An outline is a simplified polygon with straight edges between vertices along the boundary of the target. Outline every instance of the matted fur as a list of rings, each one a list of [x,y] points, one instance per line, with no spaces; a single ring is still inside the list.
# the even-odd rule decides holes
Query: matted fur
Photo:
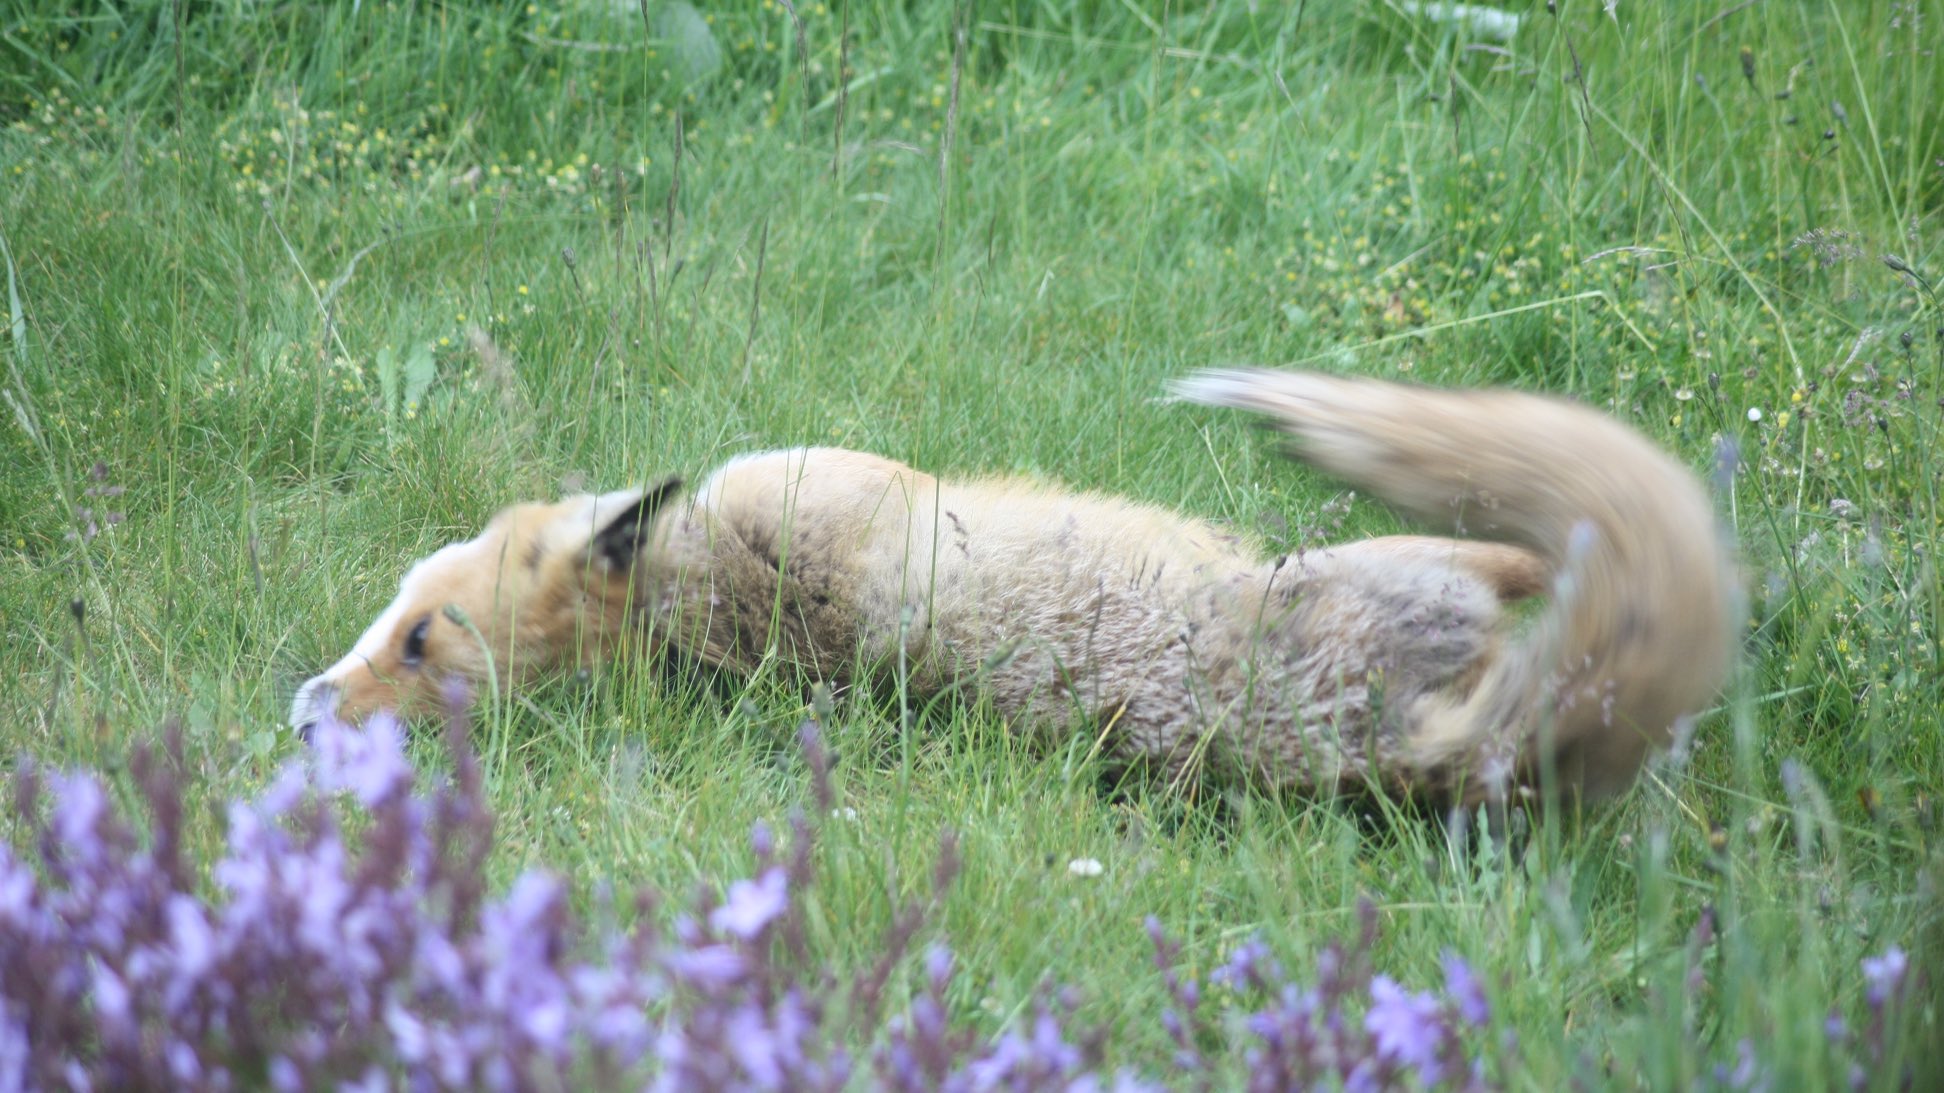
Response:
[[[1325,791],[1365,786],[1473,802],[1539,783],[1597,796],[1627,785],[1646,756],[1720,690],[1735,649],[1734,572],[1704,489],[1691,473],[1614,419],[1569,403],[1508,391],[1454,392],[1307,373],[1204,372],[1176,386],[1182,398],[1263,413],[1300,442],[1296,455],[1465,538],[1388,536],[1266,561],[1253,546],[1192,518],[1123,500],[1008,479],[944,481],[881,456],[817,447],[746,455],[722,465],[685,498],[670,500],[676,485],[506,509],[473,541],[448,547],[413,567],[391,604],[346,658],[302,687],[291,715],[300,726],[330,709],[353,719],[383,707],[423,707],[449,676],[503,685],[661,645],[705,664],[746,672],[769,660],[840,686],[865,673],[900,673],[914,696],[975,686],[1017,731],[1095,736],[1110,755],[1155,761],[1171,772]],[[1550,602],[1516,633],[1500,605],[1552,587]]]

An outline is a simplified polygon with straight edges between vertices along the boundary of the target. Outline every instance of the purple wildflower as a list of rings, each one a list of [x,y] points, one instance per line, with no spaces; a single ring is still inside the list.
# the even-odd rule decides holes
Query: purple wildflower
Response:
[[[1372,1004],[1364,1020],[1365,1029],[1372,1035],[1378,1058],[1417,1068],[1427,1084],[1436,1084],[1440,1071],[1440,1052],[1447,1034],[1436,999],[1428,992],[1408,993],[1388,976],[1376,976],[1370,985]]]
[[[1232,952],[1228,961],[1210,976],[1214,982],[1228,985],[1237,990],[1260,986],[1283,977],[1281,969],[1276,963],[1267,945],[1258,937],[1252,937]]]
[[[787,908],[787,876],[781,867],[773,867],[766,870],[754,881],[744,880],[735,882],[730,886],[726,902],[708,915],[710,924],[715,930],[746,940],[754,938]]]
[[[768,824],[759,820],[752,827],[750,836],[751,846],[760,860],[768,861],[775,853],[775,838],[774,833]]]
[[[698,987],[719,989],[733,985],[745,972],[747,963],[743,956],[727,945],[712,945],[672,952],[666,959],[670,970],[679,977]]]
[[[934,945],[927,950],[925,961],[928,983],[935,989],[941,990],[950,982],[954,969],[954,959],[951,950],[943,945]]]
[[[311,762],[290,764],[255,801],[231,804],[227,846],[207,869],[182,861],[180,760],[129,764],[150,811],[145,823],[124,822],[100,780],[87,772],[48,777],[49,801],[36,798],[41,777],[23,763],[15,801],[35,862],[0,844],[0,1089],[126,1087],[416,1089],[618,1088],[835,1090],[861,1084],[888,1090],[1135,1090],[1141,1076],[1103,1070],[1105,1032],[1080,1023],[1075,995],[1046,985],[1025,1019],[995,1031],[956,1013],[962,964],[943,940],[923,941],[958,864],[953,840],[943,839],[930,895],[898,910],[867,969],[848,978],[817,962],[806,940],[804,898],[815,878],[814,823],[829,811],[828,762],[813,731],[804,733],[819,809],[797,812],[781,841],[764,827],[754,834],[756,876],[701,887],[694,903],[662,916],[652,892],[637,898],[634,930],[576,925],[561,881],[529,871],[496,901],[485,897],[491,829],[478,769],[455,731],[451,782],[421,787],[392,722],[367,730],[326,726]],[[1158,1018],[1172,1042],[1177,1078],[1204,1089],[1244,1071],[1247,1089],[1489,1089],[1513,1050],[1510,1034],[1495,1032],[1484,986],[1465,960],[1445,952],[1443,990],[1413,991],[1370,967],[1380,916],[1363,900],[1355,935],[1327,946],[1294,978],[1260,937],[1207,959],[1224,990],[1208,992],[1157,919],[1146,924],[1167,996]],[[1871,1021],[1853,1034],[1833,1012],[1826,1030],[1839,1064],[1863,1079],[1894,1063],[1899,998],[1910,992],[1909,958],[1895,947],[1863,962]],[[1770,1066],[1746,1040],[1716,1074],[1722,1084],[1759,1089]],[[915,964],[911,996],[898,998],[899,969]],[[1696,930],[1697,951],[1712,937],[1712,914]]]
[[[354,728],[327,716],[317,725],[312,737],[319,786],[328,791],[350,791],[364,806],[373,807],[412,784],[413,770],[403,753],[402,736],[397,720],[387,713],[372,717],[362,728]]]
[[[1755,1052],[1752,1040],[1744,1037],[1737,1042],[1737,1066],[1730,1079],[1739,1089],[1766,1090],[1769,1086],[1762,1074],[1762,1069]]]
[[[54,830],[69,858],[76,866],[84,868],[102,859],[107,853],[102,841],[102,826],[107,813],[107,799],[99,781],[90,774],[58,773],[51,778],[55,799]]]
[[[1871,1008],[1878,1009],[1899,993],[1908,967],[1907,955],[1900,947],[1893,945],[1878,957],[1864,959],[1861,965],[1866,984],[1866,1000]]]
[[[1446,992],[1456,1003],[1460,1016],[1470,1024],[1482,1028],[1490,1023],[1491,1011],[1481,982],[1464,960],[1455,953],[1448,950],[1443,955],[1442,962],[1446,977]]]

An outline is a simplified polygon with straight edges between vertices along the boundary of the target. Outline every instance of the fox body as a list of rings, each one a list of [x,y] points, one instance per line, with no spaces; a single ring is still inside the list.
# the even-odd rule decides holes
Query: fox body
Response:
[[[1273,560],[1206,523],[1143,504],[1008,479],[945,481],[876,455],[824,447],[732,458],[685,495],[679,483],[503,510],[477,539],[443,548],[407,573],[397,597],[345,658],[299,690],[292,722],[429,705],[450,677],[514,688],[539,675],[662,647],[709,665],[746,673],[771,660],[837,685],[892,672],[917,696],[974,688],[1014,727],[1045,734],[1091,733],[1112,756],[1157,762],[1170,772],[1325,791],[1366,787],[1470,803],[1542,784],[1593,797],[1627,786],[1646,756],[1715,696],[1730,670],[1736,635],[1734,570],[1701,482],[1634,431],[1586,407],[1509,391],[1457,392],[1297,372],[1204,372],[1175,386],[1183,399],[1258,412],[1297,439],[1295,455],[1464,538],[1407,535],[1370,539]],[[1502,605],[1544,591],[1551,597],[1524,626],[1513,625]]]

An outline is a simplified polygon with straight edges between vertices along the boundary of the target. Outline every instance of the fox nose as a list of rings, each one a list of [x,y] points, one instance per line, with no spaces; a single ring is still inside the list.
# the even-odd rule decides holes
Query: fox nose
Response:
[[[293,700],[289,719],[289,723],[303,740],[309,741],[320,719],[334,715],[337,704],[338,689],[320,676],[306,681],[298,690]]]

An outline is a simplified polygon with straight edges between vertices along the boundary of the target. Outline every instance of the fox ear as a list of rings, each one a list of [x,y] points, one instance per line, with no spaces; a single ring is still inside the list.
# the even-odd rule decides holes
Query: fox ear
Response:
[[[680,477],[671,477],[645,490],[632,502],[625,502],[618,514],[610,517],[594,536],[590,548],[590,555],[604,559],[611,568],[621,572],[631,568],[641,547],[650,534],[657,511],[683,485]]]

